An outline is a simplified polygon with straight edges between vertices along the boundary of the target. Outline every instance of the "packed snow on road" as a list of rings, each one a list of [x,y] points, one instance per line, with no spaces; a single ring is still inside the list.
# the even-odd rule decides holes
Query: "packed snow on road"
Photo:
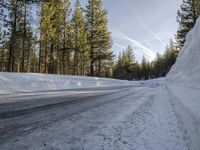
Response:
[[[128,150],[132,149],[139,150],[200,150],[200,48],[200,20],[199,18],[194,28],[189,33],[184,47],[180,52],[176,63],[166,77],[147,81],[139,81],[135,82],[86,77],[58,76],[51,75],[29,74],[20,74],[0,73],[0,107],[2,108],[0,112],[0,149],[4,150],[9,149],[30,149],[34,150],[45,149],[85,149],[98,150],[102,149],[111,150]],[[42,95],[36,97],[38,91],[43,91]],[[29,95],[19,92],[36,92]],[[44,91],[57,90],[49,92],[46,96]],[[67,89],[75,89],[68,92]]]

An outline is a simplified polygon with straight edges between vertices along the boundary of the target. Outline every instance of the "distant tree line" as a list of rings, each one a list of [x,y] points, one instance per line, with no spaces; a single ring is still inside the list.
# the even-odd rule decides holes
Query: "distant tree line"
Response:
[[[119,57],[114,66],[113,75],[113,77],[117,79],[136,80],[144,80],[162,77],[166,76],[166,75],[169,71],[172,65],[175,63],[178,52],[178,50],[176,44],[171,39],[170,42],[166,47],[166,49],[163,55],[157,53],[155,60],[151,62],[147,61],[147,60],[144,55],[143,58],[141,62],[139,63],[135,60],[134,51],[130,46],[125,50],[119,53]]]
[[[73,11],[70,6],[70,0],[22,0],[5,0],[0,2],[0,61],[0,71],[17,72],[36,72],[40,73],[63,74],[80,75],[103,76],[110,75],[113,61],[113,53],[111,49],[112,42],[111,38],[111,34],[108,30],[108,25],[107,12],[103,7],[102,0],[88,0],[88,5],[84,8],[82,7],[79,0],[76,1]]]

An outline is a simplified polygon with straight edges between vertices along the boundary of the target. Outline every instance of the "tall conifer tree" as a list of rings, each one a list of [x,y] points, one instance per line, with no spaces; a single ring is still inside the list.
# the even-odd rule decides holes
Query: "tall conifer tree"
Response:
[[[183,2],[182,2],[180,10],[178,10],[177,15],[178,13],[177,20],[179,24],[179,25],[176,38],[180,48],[184,45],[187,33],[193,28],[196,22],[198,15],[196,9],[196,0],[183,0]]]
[[[58,54],[59,49],[58,48],[59,37],[61,34],[62,16],[63,8],[64,10],[63,5],[61,0],[49,0],[49,1],[44,3],[42,8],[41,17],[42,17],[41,21],[40,26],[43,36],[44,38],[45,36],[45,48],[46,54],[48,48],[47,44],[50,45],[49,50],[49,60],[48,69],[48,73],[56,73],[56,67],[55,69],[56,63],[55,59],[59,59]],[[45,65],[47,62],[46,58],[45,58]],[[44,56],[47,57],[47,54]]]
[[[107,59],[107,57],[111,54],[107,52],[110,49],[111,45],[111,41],[110,32],[108,32],[108,28],[107,25],[108,21],[107,17],[107,13],[105,9],[103,9],[103,5],[102,0],[88,0],[88,4],[86,7],[86,17],[87,21],[88,37],[89,46],[90,58],[90,75],[93,76],[95,75],[95,69],[94,71],[95,65],[95,63],[99,63],[98,67],[99,67],[98,75],[100,73],[101,63],[101,61]]]
[[[73,38],[74,44],[73,42],[74,56],[73,60],[74,62],[74,74],[77,75],[85,75],[85,71],[88,60],[88,54],[89,56],[88,49],[87,34],[85,22],[83,14],[83,10],[80,4],[80,2],[81,1],[77,0],[75,6],[75,8],[72,19],[73,33]]]

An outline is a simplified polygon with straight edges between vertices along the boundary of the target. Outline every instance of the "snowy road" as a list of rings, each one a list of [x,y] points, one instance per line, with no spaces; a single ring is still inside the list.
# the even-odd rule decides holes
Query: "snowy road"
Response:
[[[135,84],[134,86],[101,88],[96,88],[85,90],[75,90],[33,93],[28,93],[12,95],[2,95],[0,99],[0,149],[4,150],[11,149],[34,149],[32,150],[45,149],[47,150],[52,149],[77,150],[81,149],[90,150],[139,150],[187,150],[191,149],[191,140],[179,116],[175,110],[173,103],[173,98],[169,96],[168,92],[164,84],[160,83],[145,83],[143,84]]]

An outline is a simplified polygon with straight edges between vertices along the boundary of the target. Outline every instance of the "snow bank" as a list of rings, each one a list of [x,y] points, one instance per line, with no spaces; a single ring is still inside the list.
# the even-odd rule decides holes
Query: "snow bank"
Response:
[[[159,85],[157,84],[161,85],[165,84],[166,78],[165,77],[161,77],[161,78],[152,79],[143,81],[135,81],[141,83],[142,84],[146,84]]]
[[[178,115],[181,116],[183,122],[185,126],[190,137],[191,145],[192,145],[192,149],[197,150],[199,150],[200,142],[200,138],[199,140],[200,134],[200,18],[199,18],[194,28],[188,33],[184,47],[183,47],[178,56],[177,60],[175,64],[172,68],[167,76],[167,87],[170,92],[173,96],[172,98],[174,101],[175,108],[177,112]]]
[[[186,38],[186,41],[184,46],[180,52],[176,62],[167,76],[167,80],[168,86],[173,87],[173,90],[176,96],[180,98],[185,106],[193,112],[193,114],[200,118],[200,19],[199,17],[195,26],[188,34]],[[176,89],[179,90],[178,87],[182,88],[182,92],[178,91],[176,93]]]
[[[184,46],[180,52],[176,62],[174,66],[172,68],[167,77],[169,81],[175,81],[184,83],[187,85],[191,85],[192,87],[196,87],[200,88],[200,45],[200,19],[199,17],[195,26],[188,34],[186,38],[186,41]]]
[[[104,87],[112,86],[116,86],[129,85],[133,83],[134,82],[111,79],[104,78],[86,77],[76,76],[56,75],[41,74],[27,73],[0,73],[0,94],[8,94],[20,92],[34,92],[38,91],[57,90],[72,89],[83,88]]]

